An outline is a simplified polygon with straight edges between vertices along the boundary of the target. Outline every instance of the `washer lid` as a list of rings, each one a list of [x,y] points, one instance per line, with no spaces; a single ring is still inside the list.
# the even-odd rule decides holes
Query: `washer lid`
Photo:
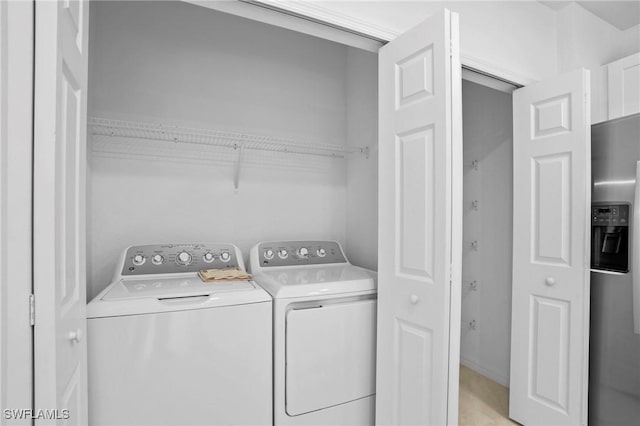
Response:
[[[204,282],[197,276],[184,276],[180,277],[166,278],[159,277],[148,279],[123,279],[117,282],[100,300],[118,300],[136,298],[146,298],[150,297],[167,299],[170,298],[200,295],[209,295],[213,293],[234,292],[240,291],[255,290],[254,284],[249,281],[222,281]]]
[[[377,290],[377,276],[376,272],[348,264],[346,265],[304,266],[292,267],[284,267],[264,269],[254,272],[254,280],[275,298],[285,298],[328,295],[358,292],[371,292]]]
[[[187,274],[176,274],[164,277],[158,276],[154,277],[121,279],[113,283],[104,290],[87,305],[87,318],[95,318],[199,309],[265,302],[271,302],[270,296],[253,281],[226,281],[204,282],[194,273]]]

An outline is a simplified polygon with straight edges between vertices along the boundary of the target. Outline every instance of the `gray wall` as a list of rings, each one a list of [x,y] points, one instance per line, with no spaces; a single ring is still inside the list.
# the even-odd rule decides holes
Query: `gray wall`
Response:
[[[513,202],[512,105],[511,95],[483,86],[463,80],[463,126],[464,188],[463,192],[464,218],[463,241],[461,363],[506,386],[509,376],[512,261],[512,206]],[[478,160],[478,171],[471,167],[472,160]],[[474,200],[478,200],[478,211],[471,208]],[[477,240],[478,250],[473,250],[470,244]],[[472,290],[470,282],[477,281],[477,290]],[[475,320],[476,329],[472,329],[469,324]]]

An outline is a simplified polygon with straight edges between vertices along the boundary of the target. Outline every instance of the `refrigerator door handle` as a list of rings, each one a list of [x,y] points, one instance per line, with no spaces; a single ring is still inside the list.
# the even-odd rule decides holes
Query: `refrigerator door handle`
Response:
[[[632,266],[633,292],[633,307],[634,331],[636,334],[640,334],[640,161],[638,161],[636,165],[636,179],[634,201],[633,210],[634,208],[633,233],[633,242],[632,251],[633,255]]]

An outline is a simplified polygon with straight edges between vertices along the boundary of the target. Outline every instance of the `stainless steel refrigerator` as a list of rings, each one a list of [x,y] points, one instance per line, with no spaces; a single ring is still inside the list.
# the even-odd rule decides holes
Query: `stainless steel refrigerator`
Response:
[[[640,333],[640,288],[640,188],[640,114],[592,126],[592,185],[591,296],[590,349],[589,426],[640,425]]]

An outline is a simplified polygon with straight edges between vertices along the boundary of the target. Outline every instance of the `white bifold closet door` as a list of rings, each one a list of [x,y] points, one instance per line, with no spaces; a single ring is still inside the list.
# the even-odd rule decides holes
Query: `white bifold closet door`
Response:
[[[580,70],[517,90],[513,95],[514,115],[514,221],[510,402],[510,417],[523,424],[566,425],[582,425],[587,423],[590,268],[590,215],[591,173],[589,71]]]
[[[36,1],[36,14],[34,172],[34,287],[36,312],[34,329],[35,371],[35,410],[58,410],[35,423],[82,425],[87,424],[87,396],[85,215],[86,125],[88,57],[88,1]]]
[[[444,10],[395,39],[381,49],[379,55],[379,252],[376,423],[386,425],[420,424],[425,425],[457,424],[457,413],[459,338],[459,291],[462,218],[461,211],[462,152],[461,125],[461,71],[458,52],[457,15]],[[457,309],[451,312],[453,298]]]

